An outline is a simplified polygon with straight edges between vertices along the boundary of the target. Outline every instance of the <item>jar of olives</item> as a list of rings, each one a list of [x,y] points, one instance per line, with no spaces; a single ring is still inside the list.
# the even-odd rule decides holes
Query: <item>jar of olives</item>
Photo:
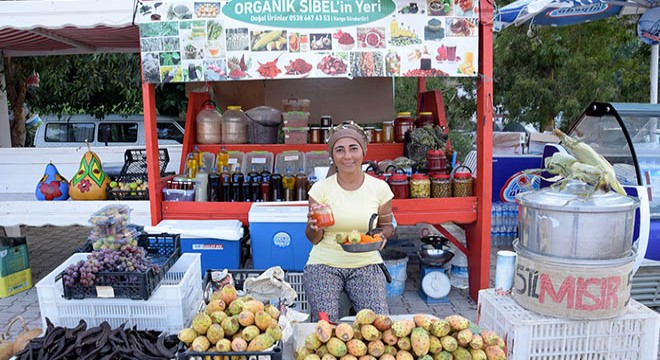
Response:
[[[429,198],[431,190],[431,183],[428,176],[424,174],[416,173],[411,176],[410,185],[410,198]]]
[[[447,174],[436,174],[431,177],[431,198],[443,198],[452,196],[452,186],[450,176]]]

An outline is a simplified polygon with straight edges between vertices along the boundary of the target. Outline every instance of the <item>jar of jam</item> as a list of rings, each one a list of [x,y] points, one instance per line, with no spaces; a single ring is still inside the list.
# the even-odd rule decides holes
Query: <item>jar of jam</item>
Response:
[[[410,198],[429,198],[431,190],[431,183],[428,176],[424,174],[420,173],[416,173],[411,176],[410,185]]]
[[[431,198],[443,198],[452,196],[452,186],[450,176],[447,174],[436,174],[431,177]]]
[[[401,143],[405,142],[405,133],[413,129],[414,127],[414,120],[411,116],[411,112],[399,112],[396,119],[394,121],[394,142]]]
[[[375,128],[371,126],[369,126],[363,128],[365,133],[367,137],[367,142],[369,143],[374,142],[374,132]]]
[[[418,128],[424,127],[426,125],[433,125],[434,123],[433,113],[431,112],[420,112],[416,120],[415,121],[415,127]]]
[[[382,143],[383,141],[383,134],[382,129],[374,129],[374,133],[373,142],[376,143]]]
[[[311,144],[320,144],[322,143],[321,132],[321,128],[319,127],[310,127],[309,132],[309,139]]]
[[[395,199],[409,199],[409,183],[407,175],[398,173],[397,174],[393,174],[390,178],[389,184],[392,191]]]
[[[462,165],[458,167],[454,173],[454,177],[452,183],[452,191],[453,197],[469,197],[473,196],[473,180],[471,172],[468,167]],[[467,171],[458,171],[462,168],[469,170]]]
[[[427,165],[427,170],[429,174],[436,173],[442,173],[446,172],[446,157],[444,152],[439,149],[434,150],[428,150],[426,155]]]
[[[383,137],[382,142],[385,143],[390,143],[394,142],[394,122],[392,121],[384,121],[382,125],[382,129]]]
[[[330,205],[324,204],[320,204],[312,207],[311,206],[311,210],[315,213],[311,216],[317,221],[317,227],[322,228],[334,225],[335,221],[333,213]]]

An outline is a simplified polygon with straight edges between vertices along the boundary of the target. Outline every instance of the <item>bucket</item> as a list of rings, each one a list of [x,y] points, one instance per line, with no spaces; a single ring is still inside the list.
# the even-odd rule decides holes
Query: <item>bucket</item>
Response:
[[[381,256],[388,271],[392,279],[391,283],[388,283],[386,287],[387,297],[393,297],[402,295],[405,289],[405,285],[407,278],[407,268],[408,258],[407,254],[401,251],[388,249],[381,250]]]
[[[536,254],[527,250],[516,240],[514,246],[517,256],[512,295],[513,299],[525,309],[545,315],[569,319],[589,320],[613,318],[622,314],[626,311],[631,295],[631,284],[629,280],[632,276],[635,253],[631,252],[626,256],[618,259],[598,260],[578,260],[567,258],[550,257]]]

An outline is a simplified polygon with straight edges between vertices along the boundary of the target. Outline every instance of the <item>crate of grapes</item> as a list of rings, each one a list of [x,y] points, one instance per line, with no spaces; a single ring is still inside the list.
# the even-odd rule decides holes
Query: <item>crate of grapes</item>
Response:
[[[80,261],[67,267],[60,275],[63,281],[63,287],[64,297],[68,299],[103,298],[126,298],[138,300],[148,300],[153,291],[157,288],[165,274],[180,256],[180,234],[142,234],[138,236],[138,247],[126,246],[119,250],[113,250],[107,249],[94,251],[88,255],[87,260]]]

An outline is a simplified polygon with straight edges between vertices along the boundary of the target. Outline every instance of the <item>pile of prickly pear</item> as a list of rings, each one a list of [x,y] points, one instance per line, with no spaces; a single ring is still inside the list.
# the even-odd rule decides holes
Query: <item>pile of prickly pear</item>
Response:
[[[282,330],[278,324],[280,312],[276,307],[270,304],[266,305],[261,301],[249,296],[238,297],[237,291],[233,285],[226,285],[211,294],[205,308],[196,314],[193,319],[190,327],[180,330],[178,337],[187,347],[188,352],[207,354],[229,352],[256,352],[266,350],[282,339]]]
[[[502,360],[506,359],[505,343],[494,331],[480,330],[475,326],[470,324],[469,320],[459,315],[451,315],[443,319],[437,319],[428,315],[418,314],[413,316],[412,320],[393,321],[386,315],[375,314],[372,310],[364,309],[357,313],[354,324],[340,323],[335,326],[324,320],[317,321],[314,332],[304,338],[304,345],[295,349],[294,360],[370,360],[374,359],[389,360]]]

